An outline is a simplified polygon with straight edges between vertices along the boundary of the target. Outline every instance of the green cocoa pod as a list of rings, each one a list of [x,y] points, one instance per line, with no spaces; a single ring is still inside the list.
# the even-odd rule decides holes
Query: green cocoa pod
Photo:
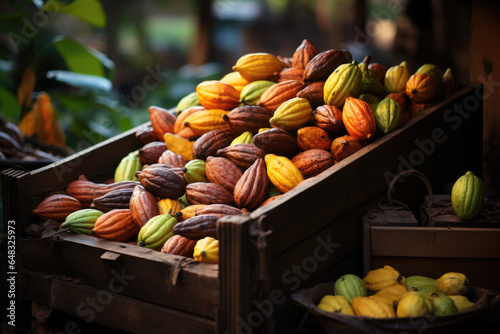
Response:
[[[452,189],[451,196],[451,202],[455,213],[460,219],[467,220],[473,219],[474,217],[478,215],[482,208],[484,202],[485,192],[483,181],[472,172],[468,171],[465,175],[461,176],[455,183]]]
[[[259,102],[262,94],[270,87],[277,83],[265,80],[257,80],[246,85],[242,90],[240,94],[240,102],[245,105],[257,105],[257,102]]]
[[[176,107],[176,114],[178,115],[188,108],[195,106],[199,106],[201,105],[198,99],[197,93],[196,92],[192,92],[180,99]]]
[[[68,228],[72,233],[79,234],[85,234],[90,235],[96,221],[100,216],[104,214],[103,212],[95,209],[82,209],[72,213],[66,217],[65,221],[62,225],[63,228]]]
[[[193,159],[186,163],[187,164],[183,167],[184,177],[188,184],[196,182],[208,182],[208,178],[206,176],[206,161],[199,159]]]
[[[169,214],[162,214],[151,218],[139,231],[137,245],[141,247],[152,248],[150,249],[160,250],[164,243],[174,234],[173,229],[178,220],[173,216]]]
[[[351,304],[353,297],[366,297],[367,295],[366,289],[362,279],[355,275],[351,274],[346,274],[337,279],[334,285],[334,294],[344,296]]]
[[[394,130],[399,126],[402,112],[399,104],[394,100],[390,98],[384,98],[377,106],[376,110],[374,112],[375,119],[378,129],[384,133],[384,134]]]
[[[418,288],[423,285],[432,285],[437,286],[437,280],[435,279],[424,276],[418,275],[414,275],[406,277],[407,286],[408,290],[412,288]]]
[[[129,181],[138,181],[135,175],[137,171],[140,171],[142,167],[140,160],[139,154],[138,150],[130,153],[121,160],[115,171],[114,178],[114,182]]]

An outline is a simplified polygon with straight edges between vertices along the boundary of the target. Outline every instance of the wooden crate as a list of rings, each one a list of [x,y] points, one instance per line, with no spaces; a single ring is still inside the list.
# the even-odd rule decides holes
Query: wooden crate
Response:
[[[196,332],[228,333],[291,332],[297,327],[304,313],[289,302],[289,295],[301,288],[333,279],[344,273],[363,273],[362,216],[386,191],[390,179],[402,169],[417,169],[427,174],[434,187],[441,187],[444,179],[454,175],[459,176],[464,168],[480,174],[481,164],[482,85],[468,85],[446,100],[430,107],[398,129],[376,140],[359,151],[303,185],[285,194],[276,201],[245,216],[224,217],[218,220],[217,229],[221,247],[219,265],[197,264],[182,258],[145,250],[128,244],[109,242],[88,237],[65,234],[46,240],[20,239],[25,284],[23,288],[25,299],[39,301],[55,308],[82,317],[78,312],[78,303],[66,299],[80,299],[107,290],[115,272],[121,269],[135,277],[126,288],[111,294],[116,321],[110,322],[108,310],[96,313],[94,321],[118,329],[139,332],[140,324],[148,322],[148,332],[188,333],[197,328]],[[121,158],[139,146],[132,130],[59,162],[32,172],[10,170],[2,174],[2,189],[4,194],[5,218],[16,221],[21,231],[36,220],[30,212],[47,194],[62,189],[80,174],[84,174],[91,180],[98,181],[108,179]],[[396,192],[394,197],[410,204],[407,189],[412,187],[412,180],[406,180]],[[161,320],[150,321],[152,314],[164,314],[169,326],[155,327]],[[417,194],[419,189],[412,189],[411,195]],[[419,199],[426,193],[423,188]],[[469,161],[479,162],[472,166]]]

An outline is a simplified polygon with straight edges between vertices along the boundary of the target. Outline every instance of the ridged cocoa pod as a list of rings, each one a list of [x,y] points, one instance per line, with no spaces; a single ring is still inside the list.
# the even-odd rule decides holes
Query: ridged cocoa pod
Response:
[[[64,222],[67,216],[72,213],[83,208],[81,204],[76,198],[63,194],[57,194],[46,197],[32,212],[33,214],[45,220],[52,219],[58,222]]]
[[[137,177],[144,188],[153,195],[162,198],[167,198],[176,199],[180,197],[184,194],[186,187],[186,182],[183,177],[171,170],[167,165],[159,164],[154,164],[149,166],[137,173]]]
[[[139,129],[136,131],[135,136],[143,145],[145,145],[151,142],[158,140],[151,125],[147,126],[143,126]]]
[[[249,210],[252,210],[256,208],[266,199],[268,190],[269,182],[266,166],[264,159],[260,158],[255,161],[253,165],[248,168],[237,183],[234,189],[234,198],[236,205],[240,208],[245,208]]]
[[[295,51],[292,57],[292,68],[299,68],[304,69],[311,59],[313,59],[318,53],[317,49],[305,38]]]
[[[122,189],[134,189],[136,185],[140,185],[140,182],[136,181],[119,181],[121,182],[117,182],[103,185],[100,189],[96,190],[95,195],[95,197],[99,197],[104,195],[112,191]]]
[[[220,217],[228,215],[241,215],[249,213],[248,210],[244,209],[240,209],[230,205],[224,204],[210,204],[212,205],[208,205],[197,211],[195,215],[212,215]]]
[[[260,148],[253,144],[238,144],[232,146],[226,147],[217,151],[217,155],[231,160],[234,164],[243,169],[246,169],[252,165],[257,159],[262,158],[268,153],[264,150]]]
[[[284,102],[296,96],[297,93],[304,87],[304,83],[301,81],[288,80],[276,84],[270,87],[262,94],[257,106],[262,107],[274,111]]]
[[[134,189],[128,188],[120,189],[109,192],[102,196],[94,198],[92,206],[99,210],[103,212],[107,212],[116,209],[129,209],[130,198],[131,198]]]
[[[318,106],[313,113],[313,121],[314,125],[326,131],[331,134],[337,133],[344,129],[342,118],[342,113],[340,109],[334,106],[326,105]]]
[[[287,67],[292,67],[292,57],[288,57],[280,56],[278,54],[277,58],[287,65]]]
[[[186,238],[193,240],[197,240],[202,239],[206,237],[211,237],[216,238],[217,236],[216,223],[219,217],[211,215],[199,215],[177,223],[173,228],[174,235],[180,235]]]
[[[307,82],[325,81],[334,70],[340,65],[346,63],[350,63],[352,60],[352,56],[350,52],[346,50],[338,50],[332,49],[317,54],[314,58],[312,58],[306,66],[304,72],[303,78],[304,82],[309,83]]]
[[[225,188],[219,185],[214,183],[204,182],[195,182],[187,185],[185,191],[187,200],[191,204],[231,204],[234,202],[232,194],[228,192]]]
[[[215,157],[210,156],[206,160],[205,172],[207,177],[210,182],[218,184],[225,188],[228,192],[233,193],[234,187],[240,178],[242,173],[238,166],[231,161],[227,158],[221,157]]]
[[[228,125],[230,129],[239,134],[240,134],[246,131],[249,131],[253,133],[257,133],[260,128],[269,127],[269,119],[273,116],[273,112],[265,108],[256,106],[241,106],[234,109],[227,114],[221,116]]]
[[[145,190],[142,185],[139,185],[134,188],[129,204],[131,216],[134,223],[140,227],[144,226],[151,218],[159,214],[158,206],[155,198],[152,194]]]
[[[167,149],[165,142],[155,141],[147,144],[140,148],[139,151],[140,162],[144,165],[157,163],[160,157]]]
[[[282,69],[277,75],[278,77],[277,81],[280,82],[291,80],[302,82],[303,81],[303,77],[304,69],[302,68],[297,68],[290,67]]]
[[[297,141],[295,137],[289,132],[285,130],[278,128],[273,128],[262,132],[255,135],[252,140],[253,144],[258,147],[269,153],[275,154],[281,156],[291,157],[297,153]]]
[[[77,199],[81,204],[83,208],[89,208],[93,200],[96,196],[96,192],[98,192],[106,184],[100,184],[96,183],[86,180],[82,180],[78,179],[78,180],[73,181],[67,186],[66,191],[67,194]]]
[[[158,140],[163,141],[164,135],[166,133],[173,133],[174,126],[176,118],[173,114],[166,109],[160,107],[154,106],[150,106],[148,109],[149,116],[151,123],[151,125]]]
[[[140,229],[133,221],[129,209],[116,209],[103,214],[96,220],[95,225],[91,233],[96,237],[119,242],[124,242],[136,237]]]
[[[296,155],[296,156],[291,159],[292,163],[297,167],[305,178],[309,178],[317,175],[334,165],[334,159],[333,155],[329,152],[325,150],[319,149],[310,149]]]
[[[168,239],[163,246],[161,250],[162,253],[187,257],[192,257],[197,240],[192,240],[184,237],[180,235],[174,235]]]
[[[165,164],[170,165],[173,167],[183,168],[185,166],[186,162],[184,158],[180,155],[173,152],[167,149],[168,150],[164,151],[158,160],[159,165],[160,164]]]
[[[194,142],[193,149],[193,153],[196,159],[206,160],[207,156],[216,156],[218,150],[228,146],[231,142],[238,135],[233,130],[229,129],[217,129],[209,132],[203,135]]]
[[[299,97],[307,99],[310,104],[314,106],[324,105],[324,93],[323,91],[325,82],[321,81],[317,81],[319,82],[314,82],[310,84],[297,93],[296,97]]]

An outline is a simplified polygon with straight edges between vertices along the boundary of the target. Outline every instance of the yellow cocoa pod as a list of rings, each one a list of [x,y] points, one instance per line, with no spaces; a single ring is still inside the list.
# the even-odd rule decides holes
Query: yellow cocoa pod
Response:
[[[175,217],[176,217],[176,213],[182,210],[181,202],[179,200],[166,198],[158,201],[157,205],[158,203],[159,214],[169,214]]]
[[[340,65],[331,73],[326,81],[323,89],[324,95],[324,100],[327,105],[334,106],[341,109],[347,97],[358,97],[361,87],[362,77],[362,73],[358,66],[358,62],[354,61],[353,62]]]
[[[194,248],[193,257],[195,261],[218,264],[219,258],[219,241],[212,237],[205,237],[205,238],[198,240]]]
[[[403,61],[401,64],[390,67],[387,71],[384,78],[384,88],[387,94],[392,93],[398,93],[406,90],[406,84],[410,76],[410,72],[406,61]]]
[[[431,313],[431,309],[426,299],[420,292],[416,291],[408,291],[400,300],[397,307],[396,314],[399,317],[418,317],[430,314]]]
[[[176,212],[175,217],[177,218],[178,222],[186,220],[195,216],[198,211],[203,208],[207,206],[207,204],[195,204],[187,206],[181,210]]]
[[[308,124],[312,120],[313,111],[311,106],[307,99],[298,97],[290,99],[281,104],[270,119],[269,122],[273,127],[277,127],[281,128],[285,130],[294,130],[302,127]]]
[[[226,83],[230,85],[234,88],[241,94],[242,89],[250,83],[247,79],[243,78],[239,72],[232,72],[228,73],[221,78],[220,81]]]
[[[191,115],[185,120],[184,125],[192,130],[194,134],[200,136],[215,129],[226,128],[227,124],[221,116],[228,113],[228,111],[221,109],[206,109],[195,113]]]
[[[474,305],[474,303],[469,300],[466,296],[460,295],[448,295],[447,297],[453,300],[458,312],[464,311],[465,310]]]
[[[252,140],[253,136],[252,132],[248,131],[245,131],[237,137],[231,142],[229,146],[233,146],[239,144],[252,144]]]
[[[373,295],[379,297],[386,301],[389,304],[393,305],[394,302],[399,302],[399,301],[407,292],[407,288],[400,284],[395,284],[388,287],[386,287],[380,290],[376,293]]]
[[[168,150],[180,155],[187,161],[194,159],[193,150],[194,141],[191,141],[174,134],[169,133],[165,133],[164,138],[164,142],[166,143]]]
[[[402,284],[406,289],[406,279],[396,270],[388,265],[383,266],[385,267],[372,270],[363,279],[367,291],[377,292],[382,289],[396,284]]]
[[[259,80],[250,83],[243,88],[240,94],[240,102],[246,105],[256,105],[260,100],[262,95],[266,91],[272,86],[276,84],[275,82],[266,80]]]
[[[201,105],[207,109],[223,109],[228,110],[239,106],[240,102],[239,103],[240,92],[230,85],[224,82],[215,80],[208,80],[204,81],[197,85],[196,90],[198,100]]]
[[[326,295],[319,301],[318,308],[325,311],[334,313],[338,313],[350,315],[355,315],[354,311],[349,303],[345,297],[340,295]]]
[[[267,53],[249,53],[239,58],[236,63],[231,69],[240,73],[242,77],[249,81],[264,80],[268,80],[273,78],[276,72],[280,72],[284,68],[288,66],[285,63],[279,59],[274,55]]]
[[[444,274],[438,279],[437,284],[437,291],[442,293],[446,295],[466,295],[469,290],[469,281],[465,274],[461,273],[453,272],[449,272]]]
[[[299,169],[287,158],[282,156],[278,156],[273,154],[266,154],[265,159],[267,170],[267,174],[270,180],[275,187],[283,193],[285,193],[296,187],[298,183],[304,179]]]
[[[365,316],[375,318],[394,318],[395,316],[394,308],[390,305],[386,303],[379,299],[366,297],[355,297],[352,301],[351,305],[356,315]]]

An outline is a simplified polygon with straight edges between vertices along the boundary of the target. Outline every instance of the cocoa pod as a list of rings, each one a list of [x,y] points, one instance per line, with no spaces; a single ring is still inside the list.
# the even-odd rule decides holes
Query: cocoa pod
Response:
[[[167,149],[165,142],[154,141],[145,145],[139,149],[139,153],[140,161],[142,165],[151,164],[157,163],[160,157]]]
[[[254,145],[269,153],[281,156],[291,157],[296,154],[297,150],[297,141],[295,137],[289,132],[280,128],[273,128],[257,134],[253,137],[252,141]]]
[[[300,81],[289,80],[278,83],[268,88],[261,96],[260,100],[257,104],[257,106],[262,107],[274,111],[284,102],[296,96],[296,95],[304,86],[304,82]]]
[[[163,246],[161,250],[162,253],[187,257],[192,257],[197,240],[192,240],[184,237],[180,235],[174,235],[168,239]]]
[[[57,194],[46,197],[48,198],[43,199],[32,212],[35,215],[45,220],[53,219],[58,222],[64,222],[67,216],[72,213],[78,210],[83,209],[81,203],[75,198],[65,194]]]
[[[95,197],[99,197],[104,195],[112,191],[122,189],[130,189],[134,190],[135,186],[140,185],[140,182],[136,181],[119,181],[121,182],[109,183],[111,184],[106,184],[97,189],[95,193]]]
[[[115,209],[101,215],[96,221],[93,230],[90,232],[96,237],[113,241],[124,242],[136,237],[140,229],[133,221],[129,209]]]
[[[340,65],[346,63],[350,63],[352,60],[352,56],[350,52],[346,50],[339,50],[331,49],[326,51],[319,53],[311,59],[304,69],[304,73],[303,78],[304,82],[309,83],[307,82],[325,81],[334,70]]]
[[[83,208],[90,208],[93,201],[96,196],[96,192],[98,192],[106,184],[100,184],[96,183],[86,180],[82,180],[78,179],[78,180],[73,181],[68,185],[66,189],[66,193],[70,196],[76,198],[81,204]]]
[[[5,156],[10,157],[14,155],[16,153],[22,151],[22,148],[20,144],[12,137],[8,134],[4,132],[0,132],[0,150]]]
[[[185,166],[186,162],[184,158],[180,155],[173,152],[167,149],[168,150],[164,151],[158,160],[159,165],[160,164],[165,164],[169,165],[173,167],[183,168]]]
[[[136,131],[135,136],[143,145],[145,145],[151,142],[158,140],[151,125],[148,126],[143,126]]]
[[[230,205],[224,204],[212,204],[204,207],[199,210],[194,214],[197,215],[212,215],[220,217],[228,215],[240,215],[247,214],[248,210],[244,209],[240,209]]]
[[[292,163],[297,167],[304,177],[306,179],[317,175],[334,165],[334,159],[333,155],[329,152],[325,150],[319,149],[310,149],[303,152],[299,153],[291,159]]]
[[[165,133],[173,133],[174,126],[176,118],[173,114],[166,109],[160,107],[154,106],[150,106],[148,109],[149,116],[153,130],[158,140],[163,141]]]
[[[282,194],[279,194],[268,198],[263,202],[259,205],[259,208],[264,206],[272,202],[282,196]]]
[[[314,58],[318,53],[317,49],[305,38],[295,51],[292,57],[292,67],[295,68],[305,69],[310,60]]]
[[[205,172],[208,179],[211,183],[215,183],[220,185],[225,188],[228,192],[233,193],[234,187],[240,178],[242,173],[238,166],[229,159],[222,157],[207,157],[206,162]]]
[[[254,164],[247,169],[237,183],[234,189],[234,198],[236,205],[240,208],[245,208],[249,210],[252,210],[256,208],[266,199],[268,190],[269,182],[267,174],[266,165],[263,158],[255,160]]]
[[[314,125],[326,131],[331,134],[337,133],[344,129],[342,118],[342,113],[340,109],[334,106],[328,105],[324,105],[317,107],[313,113],[313,121]]]
[[[292,67],[292,57],[288,57],[280,56],[278,54],[277,58],[284,63],[288,67]]]
[[[102,196],[94,198],[92,206],[99,210],[103,212],[107,212],[116,209],[129,209],[130,198],[131,198],[134,189],[128,188],[120,189],[109,192]]]
[[[185,191],[187,200],[191,204],[231,204],[234,202],[232,194],[228,192],[225,188],[215,183],[203,182],[190,183],[192,184],[187,185]]]
[[[137,174],[137,176],[140,182],[146,190],[155,196],[162,198],[169,198],[176,199],[180,197],[184,194],[186,187],[186,182],[183,177],[182,177],[171,169],[168,165],[158,164],[154,164],[145,168]]]
[[[279,72],[277,81],[280,82],[291,80],[302,82],[303,78],[304,69],[303,68],[299,68],[287,67],[289,68],[285,68]]]
[[[272,111],[262,107],[254,106],[243,106],[232,109],[232,111],[227,114],[222,115],[223,120],[228,124],[229,128],[238,134],[248,131],[255,133],[261,128],[268,127],[269,125],[269,120],[273,115]]]
[[[216,223],[219,217],[211,215],[198,215],[178,223],[173,227],[173,231],[175,235],[180,235],[186,238],[193,240],[197,240],[202,239],[208,236],[216,239],[217,235]]]
[[[299,97],[304,98],[313,106],[325,105],[324,104],[324,94],[323,90],[325,82],[321,81],[317,81],[319,82],[314,82],[308,85],[298,92],[296,96]]]
[[[249,167],[259,158],[263,158],[268,152],[260,148],[253,144],[236,144],[238,145],[229,146],[224,148],[217,151],[217,155],[221,157],[225,157],[231,161],[237,166],[243,169],[247,169]]]
[[[209,156],[213,156],[217,155],[217,151],[229,145],[234,138],[238,135],[233,130],[225,128],[226,129],[219,129],[213,130],[203,135],[196,140],[193,146],[193,151],[194,157],[198,159],[205,160]]]
[[[130,211],[134,223],[140,227],[144,226],[151,218],[159,214],[158,206],[155,198],[152,194],[145,190],[142,185],[137,185],[134,189],[129,203]]]

